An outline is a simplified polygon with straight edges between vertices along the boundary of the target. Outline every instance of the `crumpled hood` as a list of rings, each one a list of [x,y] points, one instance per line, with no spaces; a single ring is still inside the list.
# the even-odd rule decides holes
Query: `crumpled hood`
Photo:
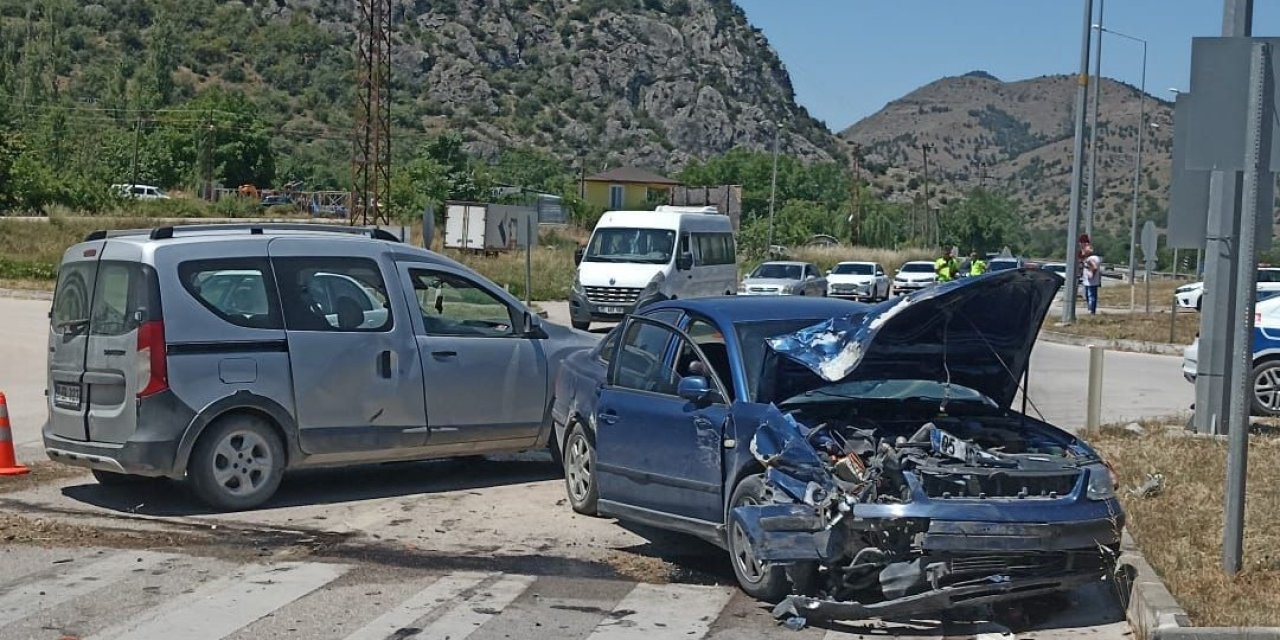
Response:
[[[838,317],[794,333],[769,339],[768,344],[775,352],[798,362],[828,382],[894,379],[949,381],[979,391],[1007,409],[1012,403],[1045,315],[1064,279],[1052,273],[1038,270],[1015,269],[941,284],[848,316]]]

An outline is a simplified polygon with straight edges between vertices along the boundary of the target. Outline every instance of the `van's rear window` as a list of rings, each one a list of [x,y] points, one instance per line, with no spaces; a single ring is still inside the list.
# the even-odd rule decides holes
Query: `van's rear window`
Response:
[[[52,309],[51,323],[54,331],[59,334],[71,330],[79,332],[86,328],[90,317],[91,291],[96,278],[98,261],[64,263],[60,268]]]

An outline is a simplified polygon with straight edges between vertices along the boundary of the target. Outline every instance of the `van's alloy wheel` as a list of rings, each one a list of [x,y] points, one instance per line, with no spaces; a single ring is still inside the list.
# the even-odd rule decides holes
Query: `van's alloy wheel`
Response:
[[[217,508],[230,510],[250,508],[262,504],[274,494],[282,478],[284,465],[284,448],[275,432],[261,419],[249,416],[232,416],[213,425],[202,435],[193,452],[188,468],[195,490],[201,499]]]
[[[580,423],[575,423],[567,440],[565,448],[562,454],[565,474],[566,488],[570,503],[574,511],[587,515],[596,515],[598,498],[598,490],[595,480],[596,455],[594,444],[587,431]]]

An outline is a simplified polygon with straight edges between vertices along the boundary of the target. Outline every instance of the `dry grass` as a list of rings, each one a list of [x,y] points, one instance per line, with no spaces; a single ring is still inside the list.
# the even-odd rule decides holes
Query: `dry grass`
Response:
[[[1127,340],[1184,345],[1191,343],[1199,329],[1200,315],[1193,311],[1181,311],[1175,317],[1174,340],[1170,343],[1170,318],[1168,313],[1153,314],[1133,313],[1116,313],[1089,315],[1082,310],[1077,312],[1077,321],[1069,326],[1056,326],[1057,317],[1052,313],[1046,319],[1043,328],[1049,331],[1116,340]]]
[[[1099,290],[1099,305],[1105,307],[1112,307],[1128,309],[1130,303],[1131,287],[1126,283],[1122,283],[1111,280],[1105,280]],[[1174,289],[1189,282],[1184,280],[1151,280],[1150,285],[1150,292],[1151,308],[1167,310],[1173,302]],[[1146,284],[1139,280],[1133,292],[1134,296],[1135,308],[1140,310],[1145,308],[1146,292]]]
[[[1117,468],[1122,485],[1121,497],[1128,515],[1128,529],[1149,561],[1198,626],[1280,626],[1280,526],[1280,438],[1274,429],[1251,436],[1245,538],[1245,570],[1235,578],[1229,578],[1220,570],[1226,448],[1221,440],[1174,435],[1154,426],[1142,437],[1111,428],[1088,439]],[[1142,499],[1131,496],[1127,490],[1145,481],[1148,473],[1164,474],[1164,489],[1158,496]]]

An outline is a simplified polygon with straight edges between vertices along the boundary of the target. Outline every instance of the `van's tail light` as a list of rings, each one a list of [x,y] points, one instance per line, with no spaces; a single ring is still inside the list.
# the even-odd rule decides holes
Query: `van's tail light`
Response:
[[[141,324],[138,330],[137,357],[137,369],[138,397],[143,398],[168,390],[165,334],[163,321],[148,321]]]

